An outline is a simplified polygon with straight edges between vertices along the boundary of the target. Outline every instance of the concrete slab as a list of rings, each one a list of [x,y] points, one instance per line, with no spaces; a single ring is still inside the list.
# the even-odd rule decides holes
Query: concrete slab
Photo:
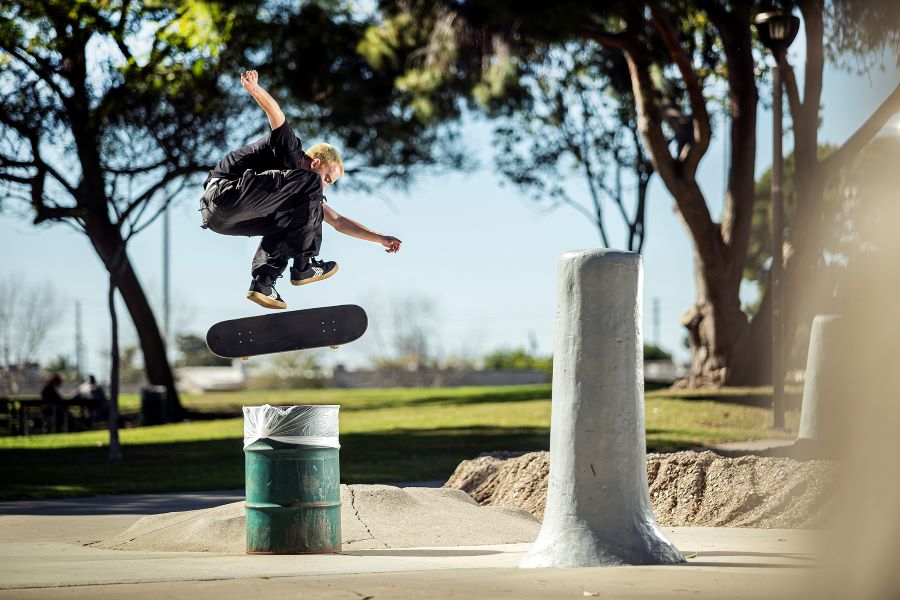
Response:
[[[211,553],[122,551],[92,548],[84,545],[116,534],[135,522],[140,515],[126,513],[163,505],[181,510],[198,507],[203,498],[170,497],[86,499],[0,505],[0,588],[0,598],[118,598],[140,599],[216,597],[220,600],[245,600],[249,597],[284,598],[428,598],[432,600],[447,598],[647,598],[651,597],[730,598],[807,597],[800,593],[817,572],[815,550],[823,534],[811,531],[710,528],[663,528],[664,533],[687,556],[686,566],[523,570],[516,568],[531,544],[357,550],[338,555],[298,556],[257,556]],[[209,499],[211,507],[220,504],[226,496],[220,493]]]
[[[557,570],[537,570],[533,577],[524,579],[513,573],[530,546],[525,544],[444,548],[423,548],[355,551],[337,555],[261,556],[176,552],[128,552],[92,548],[64,542],[8,542],[0,545],[0,589],[12,590],[62,588],[77,586],[95,586],[273,578],[319,577],[326,587],[328,576],[347,576],[357,574],[384,574],[370,582],[389,586],[390,574],[442,571],[456,571],[459,583],[474,576],[465,572],[472,570],[498,569],[527,588],[524,582],[559,581]],[[642,585],[651,573],[678,581],[680,585],[710,577],[723,581],[725,576],[734,583],[733,594],[720,592],[720,597],[760,597],[755,589],[744,589],[744,573],[748,571],[788,573],[799,570],[807,571],[814,562],[813,548],[818,534],[804,531],[700,528],[664,528],[665,533],[688,557],[688,565],[668,567],[627,567],[625,575],[597,575],[602,580],[610,578]],[[54,598],[60,590],[54,589]]]
[[[246,600],[251,597],[278,600],[331,599],[335,600],[450,599],[583,600],[593,598],[637,599],[684,598],[704,600],[789,598],[793,600],[816,597],[805,593],[810,575],[796,570],[720,569],[669,566],[665,567],[628,567],[540,570],[507,568],[427,571],[277,578],[253,578],[240,580],[175,582],[0,591],[0,600],[16,598],[26,600],[48,598],[67,600],[83,599],[98,600],[158,600],[162,598],[214,598],[218,600]]]

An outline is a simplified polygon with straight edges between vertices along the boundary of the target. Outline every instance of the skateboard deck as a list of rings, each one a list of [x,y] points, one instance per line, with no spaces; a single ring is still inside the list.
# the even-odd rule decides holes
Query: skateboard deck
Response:
[[[215,324],[208,331],[206,339],[210,351],[223,358],[239,358],[274,353],[330,346],[334,347],[354,341],[366,332],[368,321],[365,311],[357,305],[340,305],[334,306],[274,313],[263,315],[223,321]]]

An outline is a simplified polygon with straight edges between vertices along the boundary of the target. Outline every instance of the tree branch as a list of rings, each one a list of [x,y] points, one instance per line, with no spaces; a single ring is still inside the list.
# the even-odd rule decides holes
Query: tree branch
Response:
[[[33,183],[34,178],[30,177],[26,177],[15,175],[10,173],[0,172],[0,181],[5,181],[27,185],[29,185]]]
[[[117,176],[131,176],[150,172],[164,167],[170,161],[163,159],[157,163],[138,167],[122,168],[117,168],[107,165],[102,166],[103,170]]]
[[[138,234],[148,227],[160,217],[160,215],[170,207],[172,203],[172,199],[180,194],[186,188],[186,182],[182,181],[181,185],[171,194],[169,196],[160,208],[149,218],[143,223],[139,225],[137,223],[138,219],[135,219],[135,223],[131,228],[130,232],[126,238],[126,242],[132,237]]]
[[[872,139],[891,117],[900,110],[900,84],[894,90],[845,143],[836,151],[820,162],[820,173],[829,178],[833,177],[841,169]]]
[[[694,173],[701,159],[708,148],[711,137],[711,129],[709,117],[705,103],[702,86],[688,56],[677,39],[677,35],[659,7],[651,5],[651,12],[652,20],[663,41],[672,59],[678,67],[686,86],[691,107],[693,126],[694,142],[688,146],[687,153],[679,158],[689,173]]]
[[[591,23],[583,24],[582,30],[586,37],[604,46],[623,49],[629,44],[629,37],[622,33],[613,33],[606,31]]]
[[[51,66],[42,62],[32,55],[25,55],[20,52],[20,48],[3,44],[0,48],[12,55],[36,75],[40,80],[44,82],[65,102],[68,98],[53,78],[53,70]],[[29,56],[34,59],[34,62],[28,59]]]
[[[810,114],[811,122],[805,125],[812,127],[817,127],[816,118],[818,117],[823,81],[824,59],[824,25],[823,0],[800,0],[798,3],[803,19],[806,43],[806,62],[804,70],[804,83],[803,108],[807,111],[814,111],[815,118]]]
[[[51,207],[45,206],[42,200],[39,208],[36,208],[36,213],[33,222],[36,225],[47,220],[62,220],[72,218],[81,218],[87,215],[87,209],[75,207],[61,207],[57,206]]]
[[[126,61],[130,62],[133,60],[133,56],[124,41],[124,31],[127,24],[127,18],[131,3],[130,0],[124,0],[122,4],[120,18],[113,30],[113,37],[116,43],[126,60]]]
[[[120,222],[128,219],[137,207],[148,201],[159,191],[178,177],[188,175],[205,170],[207,166],[192,164],[168,171],[162,178],[151,186],[135,199],[128,203],[127,207],[121,213],[119,218]]]

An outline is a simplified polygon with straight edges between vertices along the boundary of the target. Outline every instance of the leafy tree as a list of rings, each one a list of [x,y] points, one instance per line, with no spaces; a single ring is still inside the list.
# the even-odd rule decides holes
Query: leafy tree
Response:
[[[664,360],[673,358],[671,354],[660,347],[653,344],[644,344],[643,350],[644,360]]]
[[[120,293],[138,333],[148,381],[168,388],[169,414],[177,419],[181,409],[159,327],[127,252],[128,241],[151,224],[187,186],[194,185],[226,149],[263,132],[265,120],[233,81],[240,66],[270,63],[266,75],[281,84],[273,86],[300,134],[333,135],[348,157],[348,185],[404,185],[415,168],[440,164],[462,165],[462,154],[449,127],[435,132],[397,107],[394,79],[406,63],[402,53],[375,69],[356,50],[371,26],[371,15],[356,16],[345,2],[287,4],[249,1],[230,3],[161,0],[151,3],[122,1],[86,2],[71,0],[0,2],[0,183],[0,207],[30,215],[36,224],[63,223],[85,234],[110,275],[111,294]],[[118,369],[118,356],[113,357],[113,370]],[[118,322],[109,302],[111,320]]]
[[[764,383],[770,376],[766,359],[769,336],[767,293],[759,317],[751,322],[741,309],[739,291],[747,255],[755,199],[754,170],[761,56],[751,23],[754,13],[783,4],[779,2],[732,3],[721,0],[680,0],[539,3],[471,0],[439,3],[381,2],[388,21],[411,9],[433,17],[414,19],[419,27],[433,31],[425,52],[431,59],[411,65],[406,79],[425,83],[408,89],[413,105],[456,92],[478,100],[488,115],[528,108],[526,87],[520,84],[536,48],[600,47],[620,55],[627,66],[633,103],[642,142],[652,160],[652,166],[674,198],[679,215],[694,243],[697,300],[682,320],[688,330],[692,356],[689,385]],[[834,55],[863,56],[900,49],[897,3],[840,2],[821,0],[800,0],[808,48],[802,101],[790,71],[786,78],[797,155],[796,186],[798,190],[796,248],[787,272],[795,287],[819,250],[815,225],[826,208],[822,193],[829,180],[900,107],[900,85],[850,139],[825,160],[815,158],[825,44]],[[697,181],[697,170],[712,141],[714,111],[724,107],[729,116],[729,169],[722,221],[714,221],[707,198]],[[454,43],[439,43],[451,36]],[[447,36],[448,27],[458,35]]]
[[[225,105],[214,60],[230,21],[238,15],[201,2],[33,2],[0,2],[0,84],[5,92],[0,99],[0,182],[4,183],[0,198],[5,205],[18,200],[30,209],[35,223],[62,222],[85,234],[110,275],[111,294],[119,290],[138,332],[149,382],[166,386],[173,416],[180,415],[180,404],[157,323],[126,251],[128,241],[152,222],[186,184],[188,175],[204,170],[210,161],[211,142],[223,139]]]
[[[622,100],[631,94],[627,68],[620,54],[600,47],[585,48],[578,44],[567,44],[558,49],[540,48],[544,58],[529,61],[529,72],[523,79],[535,105],[531,110],[517,112],[494,130],[499,147],[496,158],[500,171],[512,182],[530,194],[535,201],[553,208],[559,203],[571,206],[588,219],[598,229],[603,246],[611,246],[605,208],[610,202],[626,228],[625,248],[640,252],[645,238],[646,195],[654,167],[643,149],[632,102]],[[581,175],[586,185],[590,202],[587,207],[570,192],[568,183],[573,174]],[[624,178],[629,175],[634,181],[635,200],[629,203]]]
[[[552,372],[552,358],[538,356],[522,348],[514,349],[500,349],[486,355],[483,360],[483,368],[495,370],[540,370],[548,373]]]
[[[796,191],[796,207],[790,232],[791,252],[785,263],[786,334],[790,340],[796,331],[807,328],[818,307],[807,300],[808,290],[822,280],[822,269],[832,233],[835,211],[840,215],[841,175],[851,167],[859,153],[873,138],[889,119],[900,110],[900,84],[895,88],[881,104],[842,145],[823,151],[819,138],[821,119],[821,98],[826,60],[863,73],[885,59],[900,61],[900,3],[862,0],[799,0],[795,3],[802,15],[806,41],[802,87],[795,72],[796,67],[785,60],[778,62],[785,75],[785,90],[792,127],[794,154],[793,186]],[[768,287],[761,314],[768,315]]]

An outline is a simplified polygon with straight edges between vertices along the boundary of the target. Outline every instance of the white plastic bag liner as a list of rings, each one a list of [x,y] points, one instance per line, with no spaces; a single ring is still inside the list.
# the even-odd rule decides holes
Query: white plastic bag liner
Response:
[[[244,448],[261,439],[268,439],[290,444],[321,447],[340,448],[338,437],[339,428],[338,421],[339,405],[322,405],[272,406],[267,404],[260,406],[243,406],[244,420]]]

